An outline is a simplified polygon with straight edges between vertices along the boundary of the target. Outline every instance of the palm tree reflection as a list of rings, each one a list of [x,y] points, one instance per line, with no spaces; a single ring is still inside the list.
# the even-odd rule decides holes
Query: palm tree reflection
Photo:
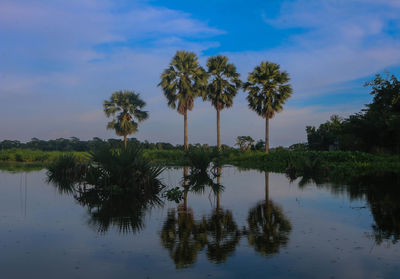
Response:
[[[223,210],[220,206],[220,194],[223,190],[220,180],[222,172],[221,167],[215,170],[210,172],[198,169],[191,169],[190,174],[184,168],[184,179],[183,183],[184,195],[184,202],[178,206],[178,210],[172,209],[168,212],[168,215],[161,232],[161,238],[163,246],[169,250],[170,256],[173,260],[177,268],[185,268],[195,263],[197,259],[198,253],[206,247],[207,258],[211,261],[218,263],[225,262],[228,257],[233,254],[236,246],[239,242],[241,237],[240,232],[233,218],[232,212],[228,210]],[[189,191],[204,194],[208,187],[216,197],[216,207],[212,212],[210,216],[204,216],[199,220],[194,220],[193,210],[187,207],[187,194]],[[214,177],[218,179],[214,183]]]
[[[126,234],[138,232],[144,228],[144,218],[147,210],[155,206],[160,206],[162,203],[160,199],[155,195],[151,197],[141,198],[136,195],[129,194],[121,195],[115,195],[94,189],[90,189],[86,191],[74,193],[74,197],[78,202],[80,204],[87,207],[89,218],[88,224],[96,228],[99,233],[106,233],[112,226],[118,229],[119,233]]]
[[[244,232],[247,236],[249,244],[254,247],[255,251],[259,252],[264,256],[271,255],[279,252],[280,248],[285,246],[288,242],[291,229],[290,221],[286,218],[280,206],[276,205],[273,201],[269,200],[269,173],[265,172],[265,200],[259,203],[249,211],[248,218],[248,228],[246,228]]]

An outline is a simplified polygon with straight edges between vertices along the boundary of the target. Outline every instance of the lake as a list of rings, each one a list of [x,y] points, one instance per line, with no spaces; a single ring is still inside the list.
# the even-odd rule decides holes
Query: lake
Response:
[[[141,205],[122,200],[100,204],[89,199],[83,200],[79,193],[64,191],[46,182],[46,170],[23,172],[0,171],[0,278],[238,278],[400,278],[400,191],[397,177],[375,177],[367,178],[356,185],[326,184],[315,185],[312,181],[289,180],[284,174],[268,173],[251,170],[240,170],[234,167],[223,167],[220,182],[224,187],[218,194],[208,187],[187,193],[186,206],[165,199]],[[182,185],[183,169],[170,168],[161,175],[163,183],[172,187]]]

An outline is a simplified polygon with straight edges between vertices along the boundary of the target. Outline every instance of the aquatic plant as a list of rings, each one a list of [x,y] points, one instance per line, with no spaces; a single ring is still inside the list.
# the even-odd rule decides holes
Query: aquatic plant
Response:
[[[139,145],[133,144],[128,144],[126,148],[111,149],[108,144],[104,143],[90,153],[91,159],[92,161],[88,169],[86,177],[86,183],[102,188],[113,185],[125,190],[129,190],[142,195],[157,193],[164,187],[158,177],[162,172],[164,168],[151,164],[149,160],[144,157],[142,149]]]

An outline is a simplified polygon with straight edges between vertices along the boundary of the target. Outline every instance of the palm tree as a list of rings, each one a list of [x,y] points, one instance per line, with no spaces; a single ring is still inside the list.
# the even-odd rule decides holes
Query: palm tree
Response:
[[[211,79],[208,85],[208,88],[206,98],[210,101],[217,112],[217,145],[219,150],[221,150],[220,129],[220,112],[222,109],[231,107],[233,103],[233,99],[236,95],[238,91],[241,86],[241,82],[239,78],[239,74],[237,73],[236,68],[234,64],[228,63],[228,59],[226,56],[219,55],[208,58],[207,63],[208,73]]]
[[[108,122],[107,129],[111,129],[115,130],[117,135],[124,137],[124,145],[126,150],[127,140],[127,136],[136,132],[137,131],[138,123],[143,121],[148,118],[148,112],[141,110],[146,104],[143,100],[140,99],[140,95],[132,91],[123,90],[125,91],[118,91],[114,92],[109,100],[104,101],[103,105],[104,111],[107,117],[113,116],[114,117],[112,121]]]
[[[285,102],[292,94],[292,89],[290,84],[287,84],[290,80],[288,73],[284,71],[280,72],[280,66],[277,64],[269,62],[262,62],[261,65],[255,67],[253,72],[248,75],[248,80],[244,85],[244,90],[249,92],[247,99],[249,103],[249,108],[255,111],[257,114],[266,119],[265,140],[265,152],[269,154],[269,121],[274,115],[282,110],[282,107]]]
[[[199,96],[204,95],[207,83],[207,74],[203,68],[199,65],[197,57],[195,53],[186,51],[177,51],[175,55],[170,63],[168,68],[164,70],[161,76],[161,82],[157,85],[162,87],[164,94],[168,100],[168,104],[171,108],[176,109],[179,113],[184,115],[184,149],[188,151],[187,115],[187,112],[193,109],[194,103],[194,99]]]

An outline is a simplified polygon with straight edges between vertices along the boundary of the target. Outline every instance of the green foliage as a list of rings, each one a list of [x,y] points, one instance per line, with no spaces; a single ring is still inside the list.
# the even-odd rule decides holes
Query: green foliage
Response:
[[[330,149],[337,149],[338,145],[338,137],[340,133],[343,120],[338,115],[333,115],[326,123],[322,124],[317,128],[311,126],[307,126],[306,129],[308,145],[311,150],[323,150],[327,151]]]
[[[192,110],[195,98],[203,95],[206,89],[207,83],[207,74],[203,68],[199,65],[197,57],[195,53],[186,51],[177,51],[175,55],[170,63],[168,68],[164,70],[161,76],[161,81],[158,85],[163,89],[164,94],[168,101],[168,106],[177,110],[180,114],[184,114],[188,110]]]
[[[64,153],[56,151],[47,152],[38,150],[22,149],[8,149],[6,150],[0,150],[0,162],[13,162],[34,163],[32,162],[39,163],[47,163],[54,162],[59,156]],[[88,160],[87,153],[83,152],[73,152],[76,160],[82,162]]]
[[[238,136],[236,139],[236,143],[235,145],[239,147],[241,151],[246,150],[250,150],[254,142],[254,139],[249,136]]]
[[[173,201],[177,203],[180,203],[183,199],[183,194],[184,196],[183,190],[180,189],[180,187],[175,187],[171,189],[165,191],[162,195],[165,199],[166,197],[168,201]]]
[[[217,56],[209,57],[207,61],[208,74],[210,79],[207,90],[207,94],[203,97],[210,101],[216,110],[220,110],[231,107],[233,103],[233,99],[236,95],[241,86],[241,82],[239,78],[239,72],[238,74],[236,68],[233,63],[228,63],[228,59],[226,56],[218,55]]]
[[[84,181],[85,176],[88,168],[88,164],[78,162],[78,158],[74,154],[70,153],[61,154],[55,161],[48,165],[47,177],[49,182],[56,184],[58,189],[62,193],[71,193],[73,190],[74,184]]]
[[[115,130],[118,136],[123,136],[126,146],[126,137],[131,134],[137,132],[138,123],[143,121],[148,118],[148,113],[141,109],[147,104],[142,100],[140,99],[140,95],[132,91],[118,91],[113,93],[109,101],[104,101],[103,107],[107,117],[114,116],[113,120],[107,124],[107,129],[111,129]]]
[[[328,150],[330,146],[345,151],[359,151],[380,154],[400,154],[400,81],[393,75],[385,78],[378,74],[373,81],[367,82],[366,85],[372,87],[371,95],[375,96],[372,103],[368,105],[359,113],[354,114],[343,120],[337,117],[317,127],[306,127],[309,148],[313,150]]]
[[[287,83],[290,81],[289,76],[285,71],[281,72],[278,64],[267,62],[262,62],[260,65],[255,67],[253,72],[248,75],[248,80],[243,87],[245,91],[248,91],[247,99],[249,103],[249,108],[255,111],[259,115],[264,118],[272,118],[276,112],[280,112],[285,101],[291,96],[292,92],[291,85]]]
[[[92,162],[89,167],[86,177],[86,181],[88,184],[95,185],[98,187],[104,187],[112,185],[116,185],[121,188],[140,193],[144,195],[152,194],[161,190],[162,185],[157,178],[164,169],[161,167],[151,165],[150,161],[143,156],[143,152],[139,145],[130,144],[125,148],[111,149],[108,143],[100,146],[90,153]]]

